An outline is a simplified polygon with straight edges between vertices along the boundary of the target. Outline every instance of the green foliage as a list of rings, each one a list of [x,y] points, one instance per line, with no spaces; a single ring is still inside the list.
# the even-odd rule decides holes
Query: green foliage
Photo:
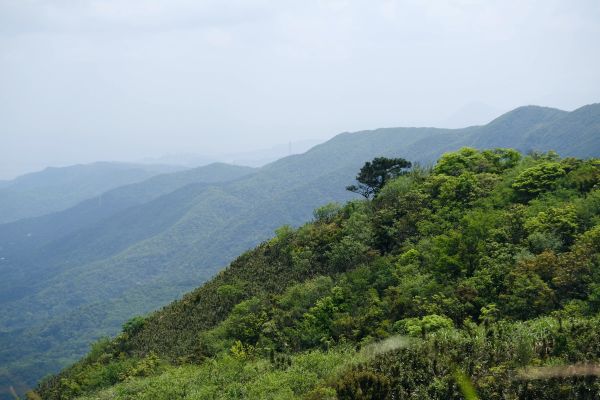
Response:
[[[538,274],[529,270],[517,270],[509,275],[507,281],[507,290],[499,296],[506,314],[521,319],[525,319],[530,315],[537,315],[545,313],[553,309],[554,303],[554,293]]]
[[[593,376],[585,376],[569,373],[569,365],[586,357],[597,361],[600,351],[597,344],[600,322],[599,317],[585,318],[572,318],[568,321],[546,317],[524,322],[510,323],[505,321],[478,325],[467,321],[461,329],[443,329],[429,335],[424,340],[414,340],[410,345],[378,354],[375,358],[353,367],[347,375],[372,373],[387,379],[390,393],[380,398],[436,398],[453,399],[476,398],[488,399],[501,398],[567,399],[596,398],[600,392],[600,380]],[[549,371],[547,377],[536,377],[527,372],[527,364]],[[341,382],[343,378],[337,378],[335,382]],[[582,392],[590,397],[581,396]]]
[[[505,170],[512,168],[518,163],[521,158],[520,153],[512,149],[499,149],[480,151],[473,148],[462,148],[461,150],[444,154],[435,165],[434,172],[437,174],[441,174],[453,176],[457,176],[466,172],[481,173],[500,173]]]
[[[125,334],[129,335],[133,335],[143,328],[145,323],[145,318],[140,316],[136,316],[127,321],[123,324],[122,330]]]
[[[315,221],[326,223],[332,222],[333,218],[341,211],[341,206],[337,203],[330,203],[326,205],[318,208],[313,212],[313,214]]]
[[[547,162],[543,162],[526,169],[517,176],[512,186],[520,197],[525,200],[531,199],[539,195],[544,192],[554,189],[558,184],[558,180],[564,176],[565,176],[566,172],[561,163],[549,161]]]
[[[357,357],[352,350],[340,348],[327,352],[313,351],[295,355],[290,358],[291,364],[285,369],[275,368],[270,362],[263,360],[241,358],[228,355],[224,355],[201,365],[185,365],[177,368],[169,367],[162,374],[148,378],[128,380],[111,388],[83,396],[81,400],[117,400],[140,399],[155,400],[206,399],[269,399],[274,400],[303,399],[309,393],[308,398],[319,399],[335,399],[335,390],[327,386],[326,379],[356,362]]]
[[[241,302],[234,307],[227,318],[223,323],[226,333],[230,337],[237,338],[239,342],[246,344],[254,345],[258,340],[264,324],[267,322],[268,318],[267,312],[262,302],[257,298],[252,298]]]
[[[343,400],[358,400],[381,399],[389,398],[391,394],[391,387],[389,379],[384,375],[379,374],[369,371],[357,371],[353,370],[345,374],[337,383],[336,390],[338,399]]]
[[[536,232],[541,233],[549,233],[560,239],[564,244],[569,245],[573,243],[575,235],[579,228],[575,207],[570,204],[559,207],[550,207],[547,211],[538,213],[538,214],[525,222],[524,226],[526,230],[532,233]]]
[[[157,355],[152,352],[130,368],[122,375],[120,377],[121,380],[125,380],[130,379],[134,377],[144,377],[151,376],[155,374],[161,370],[161,361]]]
[[[434,314],[424,316],[421,318],[408,318],[397,322],[394,326],[395,330],[401,333],[416,337],[420,337],[433,332],[443,329],[451,328],[453,327],[453,323],[451,319],[447,317]]]
[[[585,162],[548,155],[532,155],[522,159],[510,150],[482,151],[467,149],[444,156],[433,169],[404,175],[388,182],[374,199],[317,210],[314,221],[296,229],[288,226],[278,229],[274,238],[240,257],[211,281],[152,315],[125,325],[123,333],[112,340],[99,342],[87,358],[40,385],[40,392],[48,399],[83,397],[94,398],[216,398],[220,396],[232,398],[441,398],[458,399],[477,392],[482,398],[567,398],[583,391],[599,393],[596,379],[567,378],[534,380],[521,376],[523,367],[543,367],[600,361],[600,322],[596,314],[600,308],[600,236],[597,190],[572,171],[587,167]],[[343,352],[347,360],[334,366],[329,363]],[[564,173],[554,176],[550,164],[558,166]],[[549,184],[536,185],[537,173]],[[532,196],[523,202],[525,191]]]

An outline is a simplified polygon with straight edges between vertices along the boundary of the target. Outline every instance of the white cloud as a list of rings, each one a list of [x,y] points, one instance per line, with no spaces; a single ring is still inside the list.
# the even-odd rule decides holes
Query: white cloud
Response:
[[[0,5],[0,30],[11,33],[38,31],[77,32],[115,30],[120,31],[186,29],[190,27],[214,26],[241,23],[246,21],[264,18],[271,10],[263,0],[231,0],[226,2],[214,0],[84,0],[79,1],[69,0],[48,1],[40,0],[3,0]]]
[[[0,0],[0,172],[20,163],[80,162],[104,159],[144,157],[162,152],[187,152],[260,147],[302,138],[327,137],[341,131],[403,125],[434,125],[467,103],[480,102],[501,110],[522,104],[537,103],[566,108],[600,100],[600,55],[596,39],[600,36],[600,1],[527,0],[483,1],[457,0],[277,0]]]

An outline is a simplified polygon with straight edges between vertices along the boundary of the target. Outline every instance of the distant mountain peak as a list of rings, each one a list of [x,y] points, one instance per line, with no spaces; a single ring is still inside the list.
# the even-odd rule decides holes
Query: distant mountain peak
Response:
[[[489,123],[489,125],[510,123],[513,124],[536,121],[538,123],[552,121],[569,113],[566,111],[554,108],[534,105],[527,105],[518,107],[508,112],[503,114]]]
[[[599,112],[600,114],[600,103],[593,103],[591,104],[585,105],[576,109],[572,111],[572,113],[589,112]]]

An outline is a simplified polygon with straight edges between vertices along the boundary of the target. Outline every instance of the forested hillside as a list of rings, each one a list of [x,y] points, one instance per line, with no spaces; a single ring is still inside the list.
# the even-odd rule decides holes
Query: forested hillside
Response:
[[[165,165],[149,165],[107,162],[96,162],[98,163],[57,168],[48,168],[42,171],[21,176],[13,180],[0,182],[0,223],[6,223],[25,218],[35,217],[69,208],[88,198],[96,196],[111,189],[124,185],[145,180],[155,175],[176,171],[184,168]]]
[[[376,156],[403,157],[428,166],[442,153],[468,145],[483,148],[491,146],[516,147],[522,151],[554,149],[563,156],[600,155],[600,105],[595,104],[571,112],[539,107],[521,107],[500,117],[486,125],[455,130],[428,128],[392,128],[341,134],[303,154],[287,157],[259,169],[231,169],[222,174],[222,168],[157,176],[141,183],[115,189],[62,212],[0,225],[0,271],[5,279],[0,283],[0,365],[0,381],[23,386],[30,384],[46,373],[58,370],[84,353],[89,343],[102,335],[115,335],[123,322],[134,315],[150,312],[206,281],[237,256],[268,238],[279,225],[286,224],[296,227],[309,220],[315,207],[333,201],[343,202],[353,197],[344,189],[364,162]]]
[[[84,351],[90,340],[94,340],[100,332],[110,333],[110,323],[98,323],[106,318],[114,324],[127,317],[135,305],[124,303],[119,304],[125,315],[110,316],[101,308],[90,306],[78,310],[72,296],[64,309],[59,309],[60,300],[77,282],[77,268],[87,262],[91,262],[126,248],[132,243],[151,236],[170,224],[188,209],[193,199],[185,196],[187,192],[177,190],[190,185],[194,188],[237,179],[255,172],[253,168],[220,164],[213,164],[203,167],[155,176],[145,181],[120,187],[84,201],[69,210],[5,225],[0,230],[1,253],[0,268],[3,278],[0,282],[0,314],[2,321],[0,334],[0,398],[9,397],[9,384],[19,388],[63,364],[73,355]],[[71,286],[62,292],[50,285],[49,280]],[[92,294],[99,299],[108,299],[92,289]],[[93,289],[100,289],[102,284],[96,284]],[[171,196],[157,200],[167,193]],[[166,303],[172,297],[164,297]]]
[[[127,321],[118,337],[98,341],[87,356],[73,366],[41,383],[37,393],[45,399],[170,399],[259,398],[263,399],[534,398],[538,399],[597,398],[600,394],[597,364],[600,360],[600,159],[561,158],[554,152],[523,155],[511,149],[479,150],[466,148],[445,155],[431,168],[415,167],[382,187],[372,199],[329,204],[315,210],[313,222],[294,228],[282,226],[273,238],[240,256],[228,267],[204,285],[155,313]]]

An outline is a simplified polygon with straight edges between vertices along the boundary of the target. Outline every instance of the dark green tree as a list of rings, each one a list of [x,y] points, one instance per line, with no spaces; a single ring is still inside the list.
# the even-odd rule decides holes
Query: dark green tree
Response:
[[[385,376],[369,371],[351,371],[344,376],[337,384],[336,388],[336,392],[339,399],[357,400],[364,399],[384,399],[391,398],[391,387],[389,379]]]
[[[347,186],[347,190],[361,195],[367,198],[375,196],[388,181],[406,172],[406,170],[412,166],[411,162],[401,158],[394,158],[378,157],[364,164],[356,178],[358,184]]]

